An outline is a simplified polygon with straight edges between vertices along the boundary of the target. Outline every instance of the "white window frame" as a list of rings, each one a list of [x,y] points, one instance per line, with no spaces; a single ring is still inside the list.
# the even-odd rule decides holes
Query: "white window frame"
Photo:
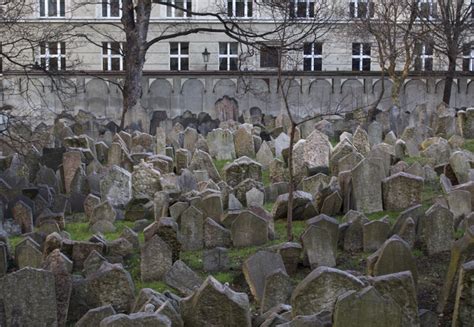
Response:
[[[61,0],[57,0],[56,6],[56,10],[57,14],[53,16],[49,16],[49,0],[39,0],[40,3],[38,9],[40,18],[62,18],[66,16],[65,12],[64,13],[64,15],[61,15]],[[41,15],[41,3],[44,3],[44,14],[46,15]],[[64,11],[66,12],[67,0],[64,0]]]
[[[227,6],[230,1],[232,2],[232,13],[231,17],[234,18],[252,18],[254,14],[254,5],[253,0],[244,0],[244,15],[242,16],[238,16],[236,15],[237,11],[237,2],[241,2],[237,0],[228,0],[227,2]],[[251,2],[252,2],[252,16],[248,16],[248,3]]]
[[[469,71],[472,72],[474,71],[474,48],[472,45],[470,48],[469,55],[463,55],[463,59],[465,60],[469,60]]]
[[[310,15],[310,6],[312,3],[314,7],[315,5],[316,0],[293,0],[294,6],[294,13],[295,13],[294,17],[297,18],[311,18]],[[304,3],[306,3],[306,11],[305,16],[301,17],[298,16],[298,4],[303,2]]]
[[[350,0],[352,1],[349,3],[354,3],[354,16],[350,18],[366,18],[370,17],[371,13],[370,12],[370,7],[369,0]],[[360,3],[364,3],[366,6],[366,17],[360,17],[359,12]]]
[[[54,58],[57,58],[58,66],[58,71],[65,70],[66,67],[62,68],[62,58],[66,59],[65,50],[61,47],[61,43],[65,43],[63,42],[44,42],[45,46],[45,53],[41,55],[41,47],[38,51],[38,57],[40,65],[41,63],[41,59],[45,59],[45,65],[44,69],[49,71],[50,65],[50,60]],[[57,43],[58,54],[51,54],[50,51],[50,45],[54,43]],[[66,48],[66,43],[65,46]]]
[[[433,14],[435,10],[434,9],[434,5],[438,5],[432,0],[418,0],[417,6],[418,6],[419,13],[422,14],[422,4],[427,3],[429,4],[429,16],[425,18],[429,19],[433,19],[434,18]],[[418,18],[419,19],[421,19],[420,14]]]
[[[100,3],[100,17],[103,18],[116,19],[120,19],[122,16],[122,11],[123,1],[121,0],[119,0],[119,15],[117,16],[111,16],[111,9],[112,11],[110,0],[102,0],[102,3]],[[107,14],[105,17],[103,14],[103,10],[104,2],[108,2],[105,4],[107,7]]]
[[[304,68],[304,59],[311,59],[311,67],[310,71],[316,71],[315,68],[315,59],[321,59],[321,62],[323,57],[322,54],[322,50],[320,55],[316,54],[315,53],[315,44],[317,43],[321,44],[321,48],[323,45],[323,43],[321,42],[307,42],[311,44],[311,53],[309,54],[304,54],[304,49],[303,52],[303,70]]]
[[[174,7],[171,7],[167,6],[166,11],[167,9],[166,16],[168,18],[188,18],[192,17],[190,13],[183,11],[183,16],[176,16],[176,10],[181,10]],[[188,8],[188,2],[187,0],[183,0],[183,9],[186,10],[192,10],[192,8]],[[173,5],[176,5],[176,0],[167,0],[167,2]],[[171,14],[169,16],[168,14],[168,10],[171,10]]]
[[[103,64],[103,59],[107,59],[107,69],[104,71],[113,71],[112,68],[112,59],[119,59],[119,67],[120,65],[119,71],[123,71],[124,69],[124,61],[123,52],[124,46],[123,42],[117,42],[120,46],[120,52],[122,53],[117,54],[113,54],[112,51],[112,43],[117,43],[115,42],[103,42],[103,47],[105,43],[106,44],[107,50],[107,54],[103,54],[103,48],[101,49],[102,53],[102,62]]]
[[[227,54],[221,54],[220,51],[219,52],[218,56],[219,68],[220,66],[220,59],[227,59],[227,66],[226,71],[231,71],[231,59],[236,58],[237,60],[237,69],[238,67],[238,60],[239,56],[238,53],[236,54],[231,54],[231,44],[237,44],[237,50],[238,52],[238,43],[236,42],[219,42],[221,43],[225,43],[226,45]],[[220,43],[219,45],[219,50],[220,50]]]
[[[364,52],[364,44],[368,44],[366,43],[360,42],[356,42],[354,43],[359,43],[359,54],[356,55],[352,54],[352,59],[358,59],[359,61],[359,70],[357,70],[361,72],[365,70],[363,70],[364,64],[363,65],[364,59],[370,59],[370,65],[372,64],[372,60],[371,55],[365,55]],[[370,68],[369,71],[371,70]]]
[[[170,42],[173,43],[177,43],[178,45],[178,53],[176,54],[171,54],[171,45],[170,43],[169,60],[169,70],[171,70],[171,59],[178,59],[178,71],[182,71],[181,63],[181,59],[188,59],[188,71],[189,69],[189,42]],[[182,45],[183,43],[187,43],[188,45],[188,54],[182,54],[181,51]]]
[[[426,68],[426,63],[428,59],[432,59],[431,60],[433,66],[434,60],[434,53],[432,54],[430,55],[426,54],[427,46],[426,42],[421,45],[421,51],[419,56],[420,62],[421,68],[420,66],[420,71],[427,71]],[[431,72],[433,70],[432,68]],[[432,51],[434,52],[434,50]]]

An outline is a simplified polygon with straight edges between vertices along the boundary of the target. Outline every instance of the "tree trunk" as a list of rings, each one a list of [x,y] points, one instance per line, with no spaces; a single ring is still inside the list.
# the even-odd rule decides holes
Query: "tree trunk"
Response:
[[[294,183],[293,160],[293,154],[294,142],[296,131],[296,124],[292,122],[291,127],[290,138],[289,153],[288,157],[289,179],[288,205],[287,218],[287,238],[288,242],[293,241],[293,228],[292,230],[293,224],[292,225],[293,218],[293,213],[294,191]]]
[[[151,10],[151,0],[140,0],[136,1],[128,0],[123,0],[122,9],[122,22],[126,37],[124,65],[125,71],[125,78],[123,90],[123,103],[120,127],[122,130],[125,126],[125,121],[128,111],[138,104],[142,91],[142,81],[143,69],[145,62],[146,53],[148,49],[147,40]]]
[[[448,70],[445,79],[444,91],[443,96],[443,102],[449,106],[450,105],[451,97],[451,93],[454,80],[454,76],[456,71],[456,56],[454,56],[454,58],[452,55],[448,56],[449,63],[448,64]]]

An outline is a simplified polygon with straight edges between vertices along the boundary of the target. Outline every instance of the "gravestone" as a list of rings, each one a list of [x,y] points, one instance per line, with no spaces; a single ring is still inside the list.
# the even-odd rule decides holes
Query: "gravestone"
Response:
[[[454,229],[454,216],[450,210],[438,204],[434,204],[426,213],[425,216],[420,223],[419,228],[421,231],[423,240],[426,244],[429,255],[434,255],[451,249],[451,244],[454,239],[453,237]]]
[[[234,144],[234,138],[231,130],[218,128],[219,129],[215,129],[207,134],[207,141],[209,148],[209,154],[214,158],[218,160],[233,160],[236,158],[236,154]]]
[[[366,213],[370,213],[383,211],[382,192],[382,180],[384,176],[384,170],[382,160],[377,158],[368,159],[366,158],[360,162],[357,166],[352,169],[352,192],[355,202],[355,206],[356,210]]]
[[[285,271],[281,269],[278,269],[265,276],[264,287],[262,294],[261,305],[260,311],[262,314],[280,304],[288,304],[291,296],[292,288],[292,283],[290,278]]]
[[[161,280],[172,267],[172,253],[170,247],[158,235],[154,235],[150,240],[146,242],[141,250],[141,259],[140,263],[141,271],[141,280],[144,282]]]
[[[335,250],[333,245],[334,241],[333,237],[330,232],[326,229],[321,228],[314,225],[310,225],[304,232],[301,237],[305,252],[307,254],[310,265],[312,269],[314,269],[320,266],[334,267],[336,264],[336,258],[337,252],[333,251]],[[337,243],[337,237],[336,240]]]
[[[131,174],[124,169],[118,166],[114,165],[110,170],[106,176],[101,180],[100,184],[100,188],[101,196],[102,200],[108,200],[113,207],[124,208],[132,198],[132,191]]]
[[[203,248],[204,244],[204,216],[202,211],[193,206],[189,206],[181,215],[180,222],[180,238],[183,250],[199,250]]]
[[[396,211],[405,209],[407,208],[421,203],[421,195],[422,195],[424,179],[421,177],[401,172],[384,179],[382,183],[383,187],[383,203],[386,210]]]
[[[261,303],[265,285],[265,279],[276,270],[280,270],[286,273],[285,267],[281,256],[277,253],[265,251],[260,251],[245,260],[242,266],[242,270],[251,292],[257,302]]]
[[[241,247],[262,245],[268,242],[268,225],[267,221],[251,212],[246,210],[247,211],[243,211],[236,217],[231,226],[231,232],[233,244],[236,247]]]

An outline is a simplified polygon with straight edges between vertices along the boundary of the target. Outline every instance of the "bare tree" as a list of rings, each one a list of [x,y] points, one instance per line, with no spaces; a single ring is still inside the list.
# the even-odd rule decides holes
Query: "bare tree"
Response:
[[[394,105],[400,106],[400,91],[414,64],[414,58],[416,54],[416,41],[419,36],[416,26],[417,12],[414,8],[418,0],[381,0],[376,3],[373,3],[365,13],[356,19],[356,24],[359,34],[369,34],[373,39],[377,45],[378,57],[378,61],[381,71],[382,90],[378,97],[376,105],[382,100],[385,90],[384,78],[386,73],[393,84],[390,96]]]
[[[443,96],[443,102],[449,105],[451,101],[451,93],[457,66],[457,60],[462,53],[464,44],[468,41],[468,34],[471,33],[474,26],[474,20],[472,17],[473,6],[471,1],[465,0],[439,0],[437,4],[433,2],[422,3],[418,1],[414,6],[425,34],[424,41],[432,43],[434,49],[447,57],[447,68]]]

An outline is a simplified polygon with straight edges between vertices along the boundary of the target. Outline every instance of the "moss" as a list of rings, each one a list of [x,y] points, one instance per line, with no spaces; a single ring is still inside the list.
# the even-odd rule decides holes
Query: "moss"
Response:
[[[413,256],[417,258],[420,257],[424,256],[423,255],[423,252],[419,249],[414,249],[412,252]]]
[[[13,237],[10,237],[9,239],[9,243],[11,247],[11,248],[13,252],[15,248],[24,238],[21,236],[17,236]]]
[[[411,165],[416,162],[419,162],[421,166],[425,166],[425,165],[430,163],[431,160],[432,162],[431,158],[423,157],[407,157],[402,160],[405,162],[409,165]]]
[[[336,145],[340,142],[339,141],[337,138],[333,137],[334,138],[330,138],[329,140],[333,148],[337,146]]]
[[[430,184],[425,184],[425,185],[422,192],[422,204],[425,210],[426,210],[433,204],[433,200],[442,193],[439,184],[434,185]]]
[[[262,181],[264,185],[265,186],[269,186],[271,184],[270,179],[270,170],[268,169],[262,169]]]
[[[464,143],[464,149],[469,151],[474,152],[474,139],[466,139]]]

